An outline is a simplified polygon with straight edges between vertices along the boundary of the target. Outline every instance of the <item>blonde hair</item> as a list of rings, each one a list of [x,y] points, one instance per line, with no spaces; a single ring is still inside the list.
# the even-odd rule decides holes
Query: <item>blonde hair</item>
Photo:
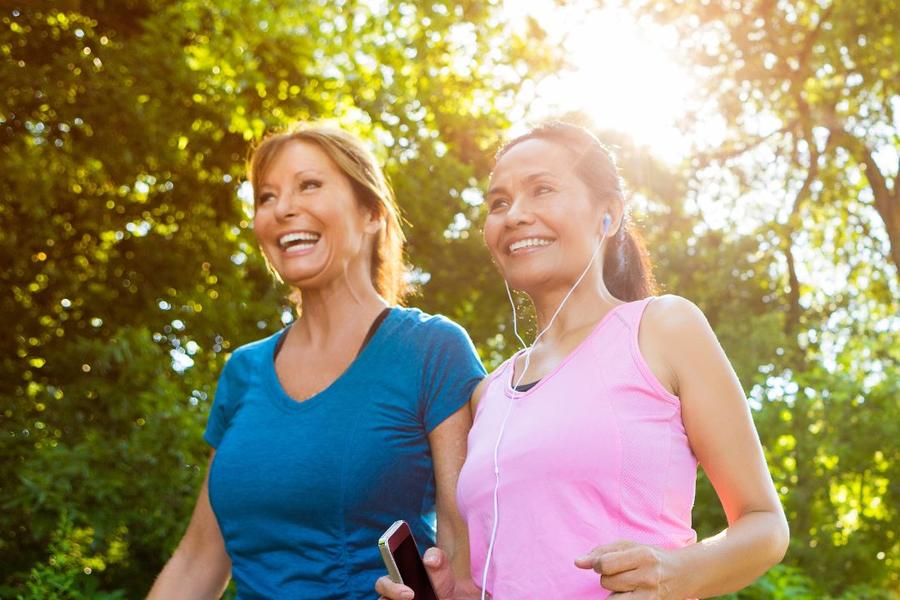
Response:
[[[374,156],[358,138],[340,129],[316,124],[297,124],[286,130],[273,133],[264,138],[252,152],[248,161],[248,174],[254,193],[254,208],[257,203],[262,179],[279,153],[292,141],[297,141],[315,144],[326,153],[350,182],[357,202],[384,221],[384,227],[377,233],[373,246],[371,269],[371,278],[376,291],[390,304],[400,304],[406,291],[403,252],[405,237],[401,229],[399,211],[394,194],[387,179]],[[299,305],[299,289],[291,296]]]

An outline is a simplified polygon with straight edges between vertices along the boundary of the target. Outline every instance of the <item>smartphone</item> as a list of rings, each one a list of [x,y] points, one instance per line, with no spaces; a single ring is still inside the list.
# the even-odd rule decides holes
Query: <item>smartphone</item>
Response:
[[[404,520],[398,520],[392,524],[378,541],[379,549],[390,577],[392,581],[403,584],[411,588],[415,594],[415,600],[437,600],[437,596],[431,583],[409,526]]]

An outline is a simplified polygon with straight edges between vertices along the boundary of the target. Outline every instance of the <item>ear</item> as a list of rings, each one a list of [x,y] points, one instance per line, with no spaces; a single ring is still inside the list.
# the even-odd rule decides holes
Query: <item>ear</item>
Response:
[[[604,213],[609,215],[611,220],[610,225],[606,234],[607,239],[615,236],[623,225],[624,215],[624,198],[620,195],[616,195],[604,209]]]
[[[374,235],[386,227],[386,223],[385,218],[374,211],[365,211],[364,233]]]

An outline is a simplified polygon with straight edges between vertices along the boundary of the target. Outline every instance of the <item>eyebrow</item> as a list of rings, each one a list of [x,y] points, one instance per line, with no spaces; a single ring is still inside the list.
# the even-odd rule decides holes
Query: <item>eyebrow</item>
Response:
[[[303,176],[307,174],[318,175],[322,175],[319,171],[315,169],[302,169],[295,172],[292,177],[295,180],[299,179]],[[277,186],[265,180],[260,184],[260,189],[268,187],[277,187]]]
[[[301,176],[307,174],[314,174],[318,175],[321,174],[318,170],[314,169],[302,169],[294,173],[293,177],[296,179]]]
[[[549,171],[540,171],[528,175],[522,180],[526,183],[530,183],[534,181],[548,176],[555,179],[556,175]],[[493,186],[487,191],[486,196],[503,192],[507,190],[501,186]]]

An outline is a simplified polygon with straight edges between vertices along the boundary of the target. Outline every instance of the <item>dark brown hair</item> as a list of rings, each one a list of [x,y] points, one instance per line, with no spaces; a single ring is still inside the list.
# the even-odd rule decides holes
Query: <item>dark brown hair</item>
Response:
[[[325,152],[350,182],[357,202],[363,207],[384,220],[385,226],[377,235],[373,246],[371,276],[375,289],[391,305],[401,301],[405,292],[405,266],[403,260],[403,246],[405,239],[400,226],[399,210],[392,190],[376,159],[359,138],[342,130],[315,124],[297,124],[284,131],[274,133],[264,138],[252,152],[248,161],[249,178],[254,192],[254,206],[257,202],[262,179],[274,160],[289,142],[296,141],[315,144]],[[299,304],[299,295],[296,291],[291,297]]]
[[[505,144],[494,158],[498,160],[513,147],[529,139],[539,139],[555,143],[572,152],[575,159],[575,172],[589,189],[602,208],[607,202],[625,200],[622,182],[613,155],[592,133],[582,127],[560,122],[550,122],[539,126]],[[631,301],[647,297],[656,293],[656,283],[652,273],[652,264],[639,233],[631,220],[623,210],[622,223],[615,235],[608,239],[603,265],[604,281],[611,294],[620,300]]]

